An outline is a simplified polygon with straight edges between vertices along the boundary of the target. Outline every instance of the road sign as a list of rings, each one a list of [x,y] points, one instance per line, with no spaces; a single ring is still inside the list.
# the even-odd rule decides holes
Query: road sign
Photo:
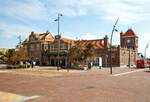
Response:
[[[61,37],[61,35],[55,35],[55,39],[60,39]]]

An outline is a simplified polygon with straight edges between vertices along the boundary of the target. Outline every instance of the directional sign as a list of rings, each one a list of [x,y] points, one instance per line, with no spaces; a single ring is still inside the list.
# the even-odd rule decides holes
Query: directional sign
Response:
[[[57,35],[56,34],[55,39],[60,39],[61,37],[61,35]]]

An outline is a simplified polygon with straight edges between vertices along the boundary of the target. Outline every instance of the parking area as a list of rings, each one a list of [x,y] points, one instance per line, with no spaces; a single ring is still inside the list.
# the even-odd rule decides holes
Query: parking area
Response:
[[[149,94],[150,92],[149,88],[150,84],[149,78],[150,80],[150,73],[149,69],[123,68],[113,68],[113,75],[110,75],[110,69],[108,68],[99,69],[95,70],[88,70],[84,71],[78,70],[69,70],[69,72],[66,70],[61,70],[57,71],[56,68],[44,67],[38,67],[40,68],[28,69],[5,70],[0,70],[0,98],[8,96],[19,97],[15,99],[11,99],[7,100],[7,98],[2,98],[4,99],[0,102],[150,102],[150,98]],[[121,73],[127,73],[125,74],[119,74]]]

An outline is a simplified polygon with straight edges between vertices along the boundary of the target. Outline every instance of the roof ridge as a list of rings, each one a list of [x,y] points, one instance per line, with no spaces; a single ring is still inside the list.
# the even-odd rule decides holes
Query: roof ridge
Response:
[[[84,41],[94,41],[105,40],[103,39],[94,39],[90,40],[81,40]]]
[[[123,36],[136,36],[135,32],[131,29],[128,29],[124,34]]]

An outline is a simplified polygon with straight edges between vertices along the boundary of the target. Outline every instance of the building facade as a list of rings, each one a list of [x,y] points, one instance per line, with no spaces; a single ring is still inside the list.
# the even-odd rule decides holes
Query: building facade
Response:
[[[58,62],[58,39],[54,39],[56,38],[49,32],[41,34],[31,32],[28,39],[25,40],[23,44],[28,55],[29,56],[35,61],[40,63],[42,65],[47,65],[56,66]],[[132,29],[128,29],[125,33],[121,32],[120,35],[120,45],[115,46],[114,44],[112,47],[112,65],[115,66],[132,66],[136,65],[137,56],[138,52],[138,38],[136,34],[134,33]],[[93,58],[89,58],[88,61],[98,62],[97,58],[100,57],[102,57],[102,63],[103,67],[107,67],[110,66],[110,45],[109,40],[107,36],[106,36],[102,39],[86,40],[82,40],[81,44],[84,46],[88,45],[89,43],[93,44],[95,50],[97,54],[97,57]],[[75,40],[70,39],[66,38],[61,38],[60,40],[59,59],[59,63],[64,66],[65,66],[68,60],[68,55],[70,48],[74,46],[75,44]]]
[[[121,32],[120,35],[120,45],[114,46],[113,44],[112,49],[112,65],[115,66],[120,66],[118,67],[125,66],[134,66],[136,65],[136,61],[138,56],[138,38],[137,36],[132,29],[128,29],[125,33]],[[104,40],[104,46],[106,46],[102,49],[99,49],[98,52],[102,58],[103,64],[103,66],[109,66],[110,64],[110,46],[107,45],[109,45],[108,38],[109,37],[105,37]]]
[[[58,39],[55,39],[55,37],[53,37],[53,35],[49,32],[44,33],[40,34],[33,32],[31,32],[31,33],[27,39],[23,42],[23,45],[26,51],[28,56],[34,61],[40,64],[41,65],[50,65],[55,66],[57,65],[58,57],[57,59],[58,51]],[[63,62],[64,64],[65,57],[69,50],[74,43],[74,40],[66,38],[61,38],[60,41],[60,51],[59,49],[60,62]]]

